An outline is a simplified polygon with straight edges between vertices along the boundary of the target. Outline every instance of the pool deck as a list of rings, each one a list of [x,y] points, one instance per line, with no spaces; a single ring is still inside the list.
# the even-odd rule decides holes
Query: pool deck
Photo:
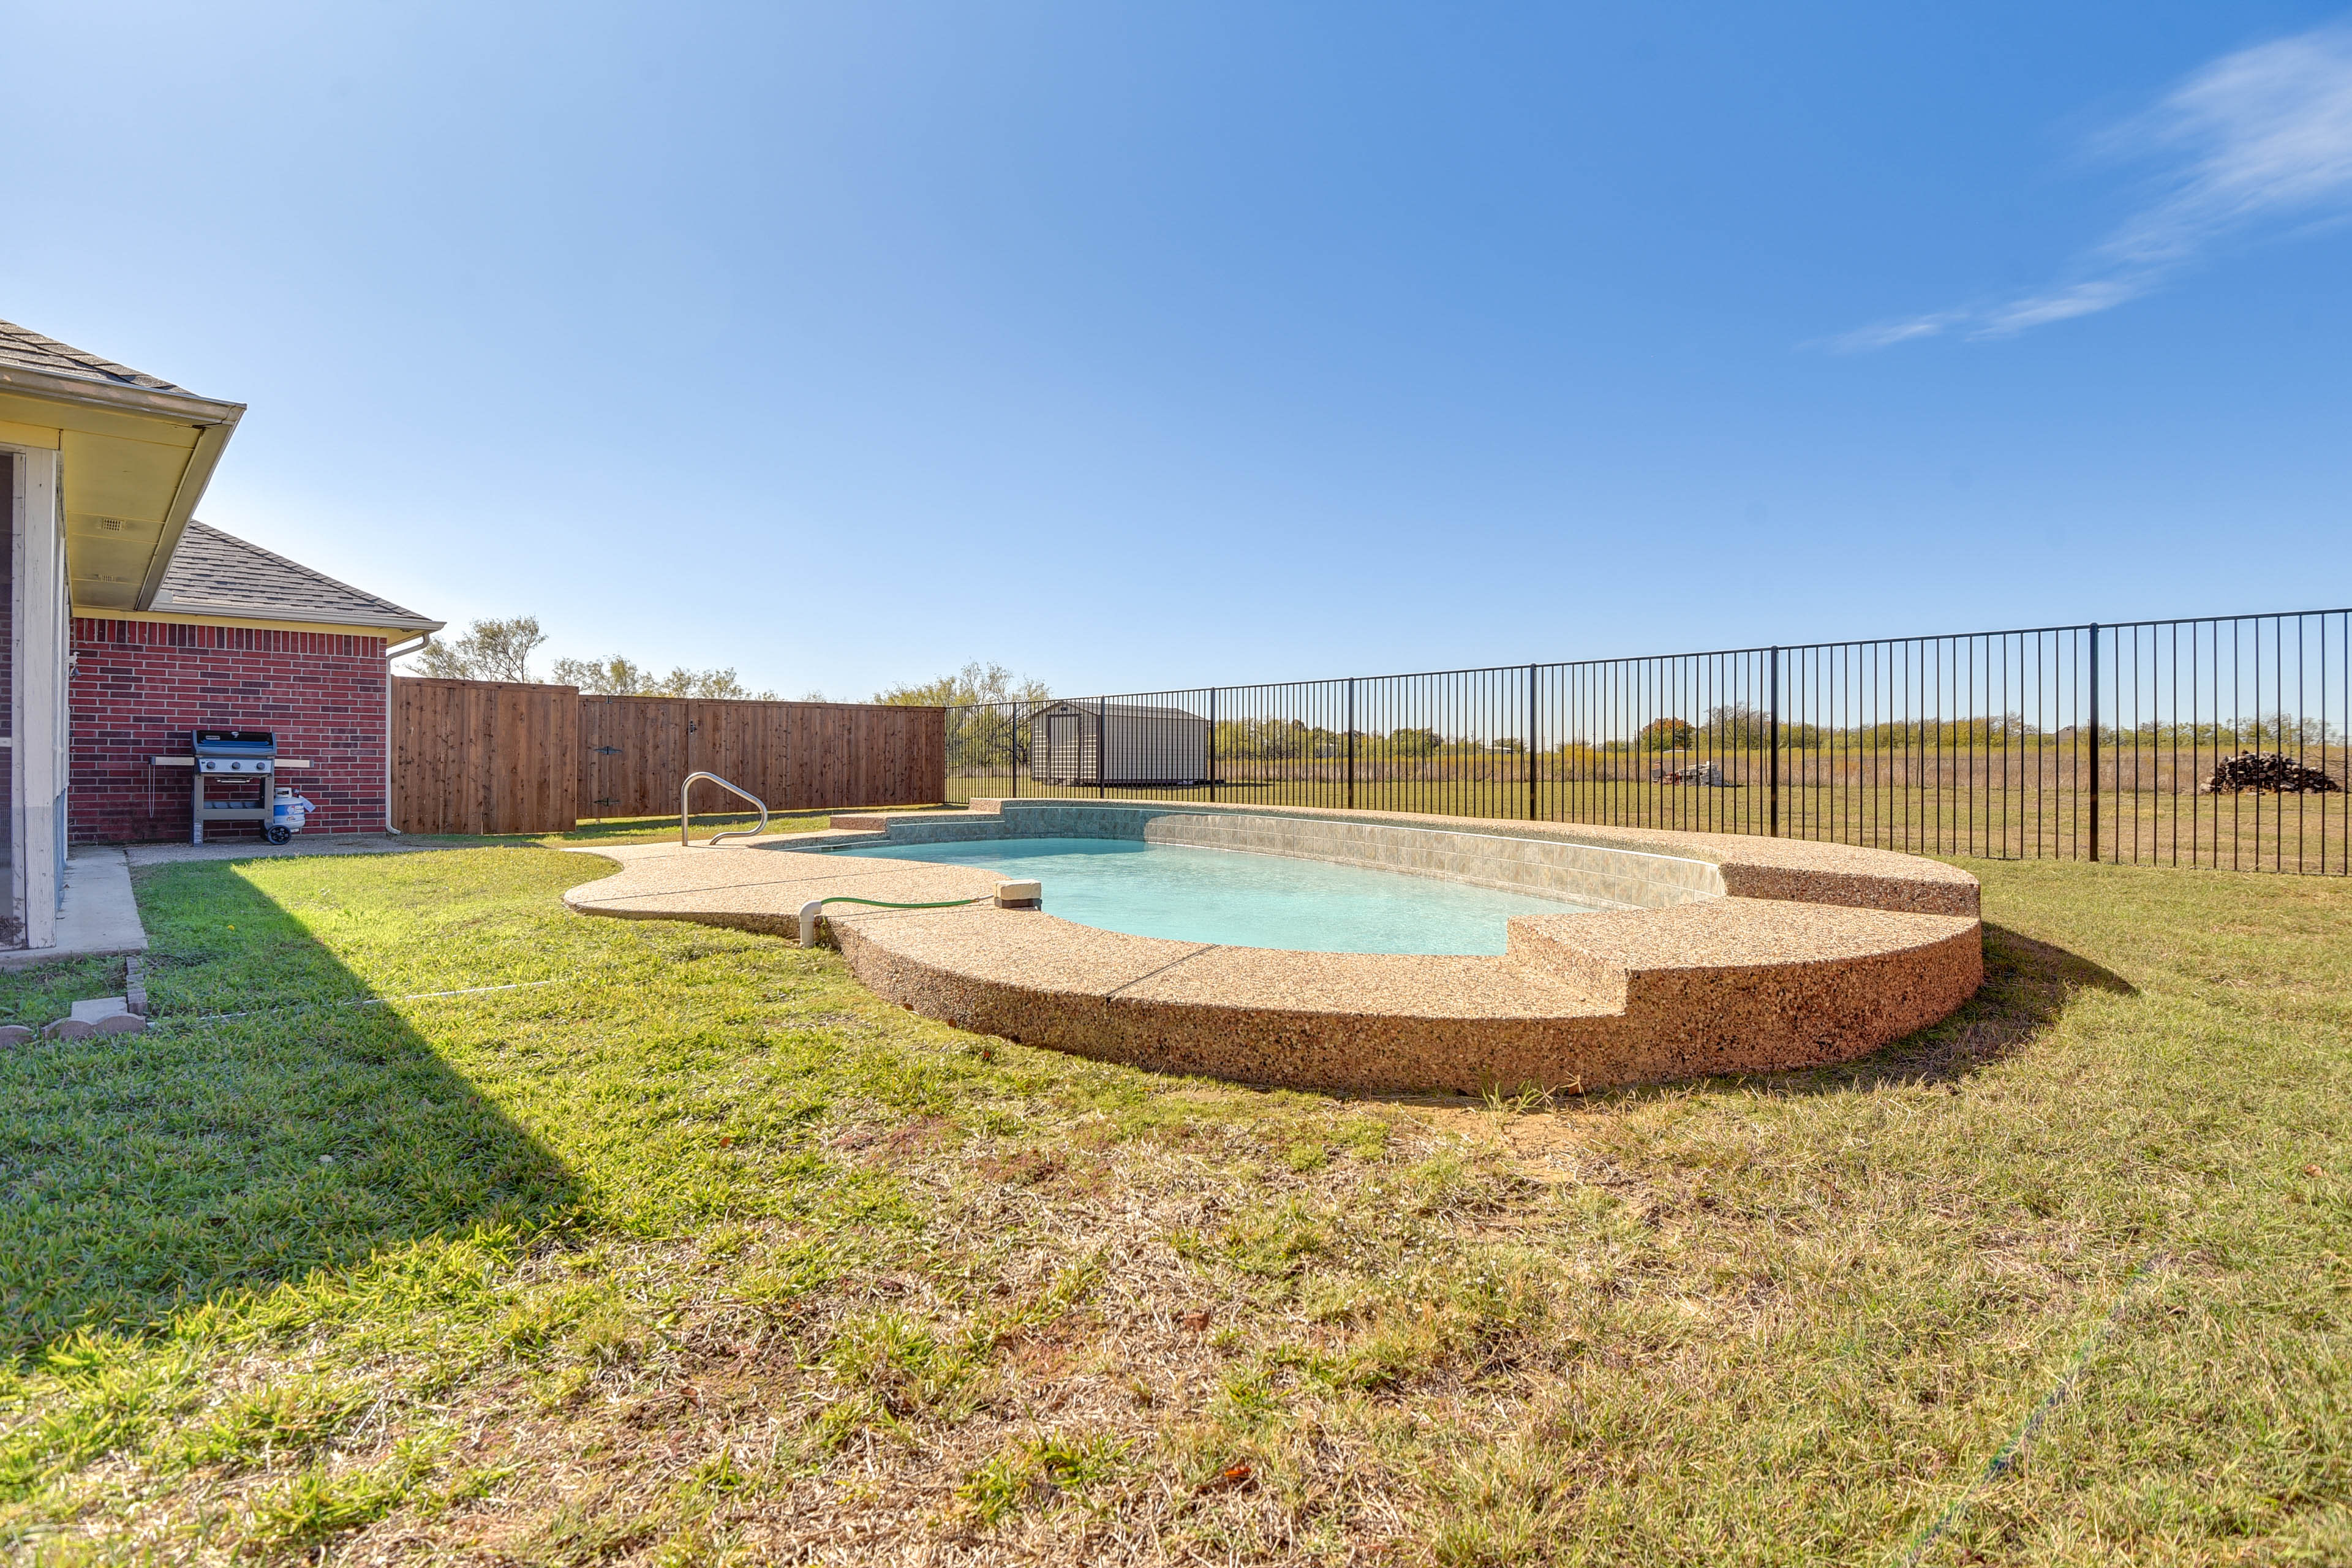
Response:
[[[1141,1067],[1302,1088],[1381,1089],[1595,1087],[1720,1073],[1782,1069],[1850,1059],[1942,1018],[1975,991],[1982,973],[1976,879],[1951,867],[1887,852],[1790,840],[1292,808],[1129,805],[1023,805],[1001,816],[1066,827],[1090,819],[1128,835],[1133,816],[1190,819],[1162,824],[1187,841],[1223,832],[1310,847],[1327,839],[1364,863],[1429,858],[1429,833],[1459,835],[1474,856],[1465,880],[1496,854],[1525,853],[1617,877],[1639,856],[1645,881],[1624,907],[1595,913],[1513,917],[1501,957],[1315,953],[1177,942],[1098,931],[1036,911],[981,906],[923,911],[834,906],[820,924],[865,984],[914,1010],[975,1031]],[[571,889],[565,900],[584,914],[702,921],[798,937],[797,910],[811,899],[846,896],[908,902],[988,896],[1001,876],[974,867],[812,854],[818,846],[874,843],[891,831],[956,840],[1004,835],[994,803],[975,802],[972,813],[840,816],[833,831],[699,846],[639,845],[581,849],[619,863],[615,875]]]

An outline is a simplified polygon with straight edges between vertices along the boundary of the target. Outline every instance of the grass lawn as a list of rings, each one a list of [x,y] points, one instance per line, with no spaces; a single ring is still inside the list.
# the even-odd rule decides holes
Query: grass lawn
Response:
[[[161,1028],[133,1041],[36,1045],[0,1057],[0,1554],[27,1562],[1898,1563],[2352,1562],[2352,887],[2339,881],[2035,863],[1970,865],[1988,883],[1990,984],[1956,1019],[1855,1068],[1544,1102],[1339,1099],[1149,1076],[963,1034],[878,1003],[829,953],[712,928],[572,917],[557,898],[605,863],[522,845],[436,854],[167,865],[139,873]],[[0,1012],[31,1015],[110,975],[0,975]]]

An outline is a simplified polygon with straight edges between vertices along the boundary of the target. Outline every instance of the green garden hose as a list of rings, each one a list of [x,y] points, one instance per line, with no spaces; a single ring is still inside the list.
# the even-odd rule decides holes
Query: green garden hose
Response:
[[[924,902],[905,902],[880,900],[845,896],[835,896],[811,900],[802,906],[798,920],[800,945],[806,949],[816,945],[816,915],[824,903],[844,902],[887,909],[920,910],[959,907],[992,901],[997,895],[992,893],[963,900]]]

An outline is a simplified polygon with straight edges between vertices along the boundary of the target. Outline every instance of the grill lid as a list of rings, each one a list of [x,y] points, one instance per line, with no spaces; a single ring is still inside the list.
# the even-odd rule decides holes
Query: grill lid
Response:
[[[192,731],[192,749],[197,757],[274,757],[277,750],[274,734],[268,731],[217,729],[199,729]]]

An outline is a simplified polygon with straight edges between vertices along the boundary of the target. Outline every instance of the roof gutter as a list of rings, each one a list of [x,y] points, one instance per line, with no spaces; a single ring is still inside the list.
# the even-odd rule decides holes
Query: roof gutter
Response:
[[[135,415],[194,426],[198,434],[163,521],[160,536],[141,579],[133,608],[149,609],[187,524],[203,496],[224,449],[247,408],[243,404],[222,402],[176,391],[162,391],[55,374],[15,365],[0,365],[0,389],[55,401]]]
[[[197,426],[222,425],[233,427],[246,410],[246,405],[223,402],[177,391],[162,391],[49,373],[16,365],[0,364],[0,390],[14,391],[42,398],[149,416]]]

